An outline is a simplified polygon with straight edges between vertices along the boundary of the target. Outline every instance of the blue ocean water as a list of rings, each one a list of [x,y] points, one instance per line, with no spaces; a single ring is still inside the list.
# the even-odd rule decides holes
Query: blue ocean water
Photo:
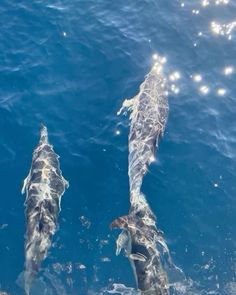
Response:
[[[71,185],[63,197],[58,230],[48,257],[43,263],[41,275],[46,285],[51,286],[52,294],[94,294],[116,282],[135,288],[134,278],[128,259],[122,256],[115,257],[115,242],[118,232],[109,231],[109,224],[115,218],[129,211],[128,161],[128,119],[115,114],[125,98],[134,96],[153,63],[153,55],[157,53],[168,58],[165,68],[167,77],[177,71],[180,75],[180,79],[171,78],[169,95],[170,113],[165,136],[161,142],[156,161],[144,179],[143,190],[158,220],[158,227],[163,230],[174,261],[195,284],[198,294],[236,294],[236,230],[235,226],[236,206],[236,97],[235,73],[228,75],[224,73],[225,67],[235,67],[236,37],[233,27],[221,27],[225,32],[214,34],[211,28],[211,21],[227,24],[235,22],[236,6],[234,0],[217,5],[211,0],[207,6],[202,5],[203,1],[152,0],[138,1],[78,1],[41,1],[16,1],[2,0],[0,7],[0,156],[1,196],[0,211],[0,289],[14,295],[25,294],[16,281],[24,266],[24,234],[25,230],[24,199],[20,191],[31,164],[32,152],[39,139],[39,126],[42,121],[47,125],[51,142],[59,155],[63,174]]]

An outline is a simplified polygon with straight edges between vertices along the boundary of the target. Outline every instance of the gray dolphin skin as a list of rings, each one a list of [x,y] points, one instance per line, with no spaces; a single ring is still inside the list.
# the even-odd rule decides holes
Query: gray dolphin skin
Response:
[[[165,77],[163,73],[163,59],[159,56],[156,62],[140,87],[139,93],[134,98],[124,101],[122,107],[118,113],[118,115],[125,109],[131,110],[130,119],[129,146],[129,169],[130,190],[131,194],[139,195],[144,175],[146,174],[148,166],[155,158],[155,152],[160,139],[164,132],[168,116],[169,107],[167,98],[166,83]]]
[[[138,289],[142,294],[163,295],[169,295],[168,278],[163,268],[162,255],[166,254],[169,255],[169,251],[161,232],[157,230],[155,223],[155,217],[147,203],[144,196],[140,194],[139,206],[131,206],[129,215],[120,217],[112,222],[110,226],[112,228],[119,228],[123,230],[117,241],[117,256],[122,249],[124,249],[125,255],[129,258],[135,277]]]
[[[39,270],[42,262],[47,256],[48,251],[51,245],[51,237],[55,234],[57,227],[57,221],[60,209],[61,198],[69,184],[63,177],[60,169],[59,156],[54,152],[53,147],[48,141],[48,135],[47,128],[41,124],[40,140],[38,145],[33,152],[33,157],[30,171],[23,184],[22,193],[26,193],[25,207],[26,225],[27,228],[25,236],[25,261],[24,286],[26,294],[30,294],[31,285]]]
[[[138,290],[144,295],[169,295],[168,279],[165,271],[164,271],[162,258],[166,253],[170,262],[169,250],[161,233],[156,226],[156,218],[141,191],[143,178],[147,171],[149,165],[155,158],[155,152],[160,139],[164,132],[167,120],[169,107],[168,104],[165,77],[163,73],[163,59],[158,56],[157,61],[150,71],[141,85],[138,94],[133,98],[129,100],[125,100],[121,109],[118,113],[118,115],[126,108],[131,111],[130,118],[129,149],[129,166],[128,170],[130,189],[130,210],[128,215],[117,219],[111,223],[111,228],[119,228],[123,230],[117,240],[117,256],[123,248],[125,254],[130,260],[136,280]]]

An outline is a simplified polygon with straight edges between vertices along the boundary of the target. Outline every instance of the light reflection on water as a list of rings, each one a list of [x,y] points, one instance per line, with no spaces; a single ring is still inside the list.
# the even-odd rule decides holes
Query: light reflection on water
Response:
[[[69,295],[76,294],[79,288],[99,290],[111,283],[123,284],[133,289],[135,285],[128,263],[116,259],[114,252],[114,237],[109,235],[108,225],[117,212],[124,213],[128,195],[127,182],[127,124],[116,117],[116,112],[123,99],[132,96],[150,67],[152,56],[157,51],[166,56],[170,89],[170,113],[167,132],[160,146],[159,157],[150,169],[150,173],[144,180],[145,189],[167,239],[175,261],[196,284],[200,294],[232,295],[236,293],[235,282],[235,173],[236,156],[235,91],[235,5],[233,1],[164,1],[144,1],[139,5],[132,3],[86,3],[67,1],[51,1],[46,5],[41,0],[30,6],[25,1],[21,4],[4,1],[1,7],[2,23],[0,51],[1,61],[1,85],[0,101],[2,204],[0,210],[1,258],[0,287],[14,295],[22,294],[13,283],[23,267],[23,238],[24,232],[23,201],[19,196],[19,188],[31,156],[31,152],[36,140],[40,121],[47,123],[52,134],[52,140],[61,156],[63,169],[73,185],[63,199],[60,226],[54,248],[44,266],[61,282]],[[82,227],[79,217],[90,215],[91,227]],[[101,240],[110,241],[101,247]],[[59,274],[59,263],[63,269]],[[49,265],[57,265],[56,270]],[[64,269],[67,264],[70,272]]]

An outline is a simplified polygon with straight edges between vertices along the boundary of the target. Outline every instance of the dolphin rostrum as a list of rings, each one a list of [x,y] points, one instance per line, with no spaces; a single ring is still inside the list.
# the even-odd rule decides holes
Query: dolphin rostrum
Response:
[[[24,181],[22,193],[26,193],[25,207],[26,223],[27,228],[25,238],[25,261],[24,286],[26,294],[30,293],[32,283],[40,268],[42,262],[47,256],[48,251],[51,245],[51,239],[57,228],[57,221],[60,209],[61,198],[69,184],[63,177],[60,169],[59,156],[55,153],[51,144],[49,145],[47,128],[42,124],[39,144],[38,144],[33,153],[31,168],[28,175]]]

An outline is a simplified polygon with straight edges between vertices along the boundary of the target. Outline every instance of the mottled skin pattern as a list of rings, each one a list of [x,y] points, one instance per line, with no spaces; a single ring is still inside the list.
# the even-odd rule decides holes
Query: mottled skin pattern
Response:
[[[155,223],[155,218],[147,203],[144,207],[144,196],[142,196],[142,206],[138,208],[131,207],[129,215],[121,217],[112,222],[111,228],[119,228],[123,229],[122,235],[127,235],[127,240],[120,247],[124,248],[125,254],[130,260],[135,275],[137,286],[142,295],[146,294],[159,295],[168,295],[169,292],[167,275],[163,269],[160,249],[168,254],[168,249],[161,232],[157,230]]]
[[[148,166],[154,159],[156,149],[158,145],[160,137],[163,135],[165,128],[169,110],[167,96],[167,92],[165,88],[165,79],[162,70],[162,63],[157,61],[141,85],[139,93],[133,98],[129,100],[125,100],[121,109],[118,113],[119,114],[126,108],[131,111],[130,117],[131,123],[130,122],[129,145],[129,175],[131,198],[133,194],[139,195],[144,175],[146,174]]]
[[[155,216],[141,192],[141,188],[144,176],[147,172],[148,166],[154,159],[155,151],[158,146],[159,141],[164,132],[169,110],[168,106],[167,93],[165,86],[165,80],[162,67],[162,60],[158,57],[157,61],[141,85],[139,92],[135,97],[129,100],[125,100],[119,114],[126,108],[131,111],[130,118],[129,149],[129,168],[130,198],[131,208],[128,216],[121,217],[117,219],[111,224],[111,228],[117,227],[123,229],[117,241],[117,255],[123,247],[126,254],[130,260],[133,268],[138,288],[143,295],[168,295],[169,293],[167,276],[162,267],[160,247],[165,252],[169,254],[168,248],[161,234],[157,229]]]
[[[40,142],[34,151],[31,168],[22,188],[22,193],[26,192],[25,208],[26,222],[27,228],[25,238],[25,290],[26,294],[29,294],[32,282],[40,268],[42,262],[47,256],[47,252],[51,245],[51,238],[55,233],[57,226],[57,221],[60,210],[60,204],[61,198],[65,190],[68,186],[68,182],[63,177],[60,169],[59,160],[59,156],[54,152],[53,147],[48,141],[47,127],[43,126],[41,128]]]

